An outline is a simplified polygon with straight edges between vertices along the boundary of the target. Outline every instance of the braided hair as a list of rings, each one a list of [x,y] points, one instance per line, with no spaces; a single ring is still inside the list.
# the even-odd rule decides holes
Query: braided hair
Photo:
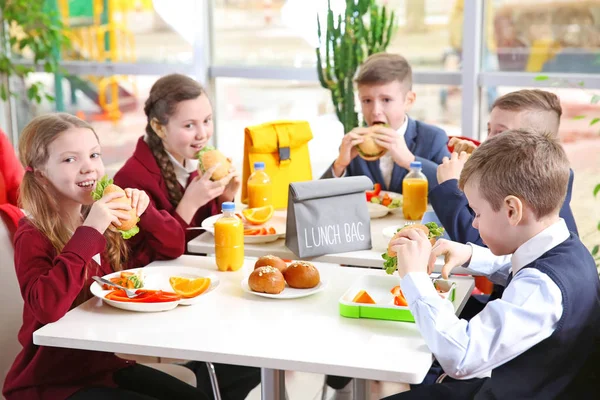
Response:
[[[184,75],[178,74],[171,74],[161,78],[155,82],[150,91],[149,96],[145,104],[144,111],[147,117],[146,134],[146,140],[156,160],[166,184],[170,201],[173,206],[177,206],[183,196],[183,191],[178,183],[173,165],[167,154],[162,140],[152,127],[151,122],[154,119],[163,126],[167,124],[170,116],[175,112],[178,103],[187,100],[195,99],[204,93],[204,89],[197,81]]]

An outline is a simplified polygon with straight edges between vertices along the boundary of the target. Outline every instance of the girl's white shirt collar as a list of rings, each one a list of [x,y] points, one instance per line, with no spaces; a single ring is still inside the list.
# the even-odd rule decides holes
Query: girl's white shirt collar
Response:
[[[186,188],[189,177],[191,173],[197,170],[198,164],[198,160],[185,159],[183,165],[173,157],[173,155],[165,149],[165,152],[173,165],[176,178],[183,188]],[[147,144],[147,139],[145,136],[144,140]]]

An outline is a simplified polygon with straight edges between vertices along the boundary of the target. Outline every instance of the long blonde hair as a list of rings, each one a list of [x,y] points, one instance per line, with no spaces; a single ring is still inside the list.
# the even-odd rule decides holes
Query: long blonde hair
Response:
[[[62,133],[72,128],[83,128],[90,129],[98,139],[96,133],[90,125],[76,117],[66,113],[56,113],[35,117],[24,129],[19,140],[19,156],[22,164],[28,169],[23,178],[20,188],[20,205],[28,214],[29,221],[46,236],[59,254],[72,236],[72,230],[63,223],[60,213],[60,206],[55,195],[55,188],[44,179],[38,170],[46,165],[49,158],[48,147]],[[105,252],[114,270],[121,270],[127,258],[127,248],[120,234],[108,230],[104,233],[107,243]],[[81,214],[85,217],[89,212],[90,206],[83,206]]]

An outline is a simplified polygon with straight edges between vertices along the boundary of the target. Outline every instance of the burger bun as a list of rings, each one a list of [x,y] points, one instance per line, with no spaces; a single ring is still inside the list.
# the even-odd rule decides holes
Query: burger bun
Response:
[[[277,268],[270,266],[264,266],[256,269],[251,273],[248,279],[248,285],[252,291],[261,293],[274,294],[279,294],[285,289],[285,280],[283,275]]]
[[[271,255],[266,255],[259,258],[256,262],[254,268],[255,269],[265,266],[270,266],[278,269],[282,274],[287,268],[287,264],[281,258]]]
[[[320,282],[320,273],[312,263],[303,261],[298,261],[290,264],[283,274],[288,286],[299,289],[307,289],[316,287]]]

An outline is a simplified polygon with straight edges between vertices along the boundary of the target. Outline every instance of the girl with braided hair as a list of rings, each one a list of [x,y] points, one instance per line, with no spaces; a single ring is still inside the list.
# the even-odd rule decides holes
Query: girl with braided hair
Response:
[[[200,226],[203,220],[220,212],[220,204],[225,201],[232,201],[241,184],[240,176],[233,168],[226,177],[216,181],[210,181],[214,168],[199,176],[197,170],[198,161],[196,155],[207,144],[213,133],[212,107],[205,91],[199,83],[184,75],[172,74],[160,78],[152,87],[144,109],[147,119],[146,134],[138,142],[133,155],[115,176],[115,184],[136,187],[146,191],[157,208],[166,210],[178,220],[184,229]],[[199,234],[198,230],[188,230],[185,237],[188,241]]]
[[[146,135],[139,139],[134,153],[113,179],[118,186],[142,189],[149,195],[151,203],[159,210],[167,210],[184,228],[200,226],[203,220],[220,212],[221,202],[233,200],[241,184],[239,174],[232,168],[227,176],[217,181],[209,180],[217,166],[208,170],[200,177],[197,171],[198,161],[195,156],[207,144],[213,133],[212,106],[205,91],[199,83],[184,75],[174,74],[161,77],[152,87],[144,108],[147,118]],[[220,364],[215,364],[222,398],[226,400],[243,400],[253,388],[260,383],[260,369]],[[196,373],[197,387],[206,393],[213,393],[205,363],[193,361],[185,364]],[[186,242],[199,234],[198,230],[186,230]]]

